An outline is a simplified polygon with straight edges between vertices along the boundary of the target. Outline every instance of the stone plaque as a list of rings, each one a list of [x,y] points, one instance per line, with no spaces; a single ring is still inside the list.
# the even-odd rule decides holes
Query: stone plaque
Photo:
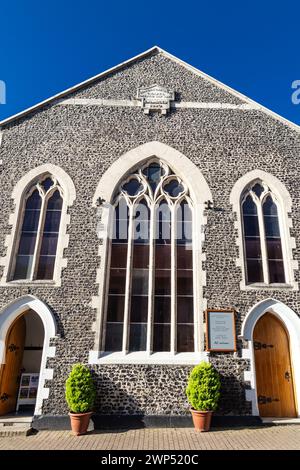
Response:
[[[175,100],[175,91],[169,91],[165,88],[156,84],[153,85],[139,88],[137,94],[137,99],[141,101],[141,105],[144,111],[144,113],[149,114],[150,111],[157,111],[162,114],[166,114],[170,109],[170,102]]]
[[[206,310],[206,349],[209,351],[224,351],[222,352],[236,351],[236,344],[235,321],[235,314],[234,310],[223,310]]]

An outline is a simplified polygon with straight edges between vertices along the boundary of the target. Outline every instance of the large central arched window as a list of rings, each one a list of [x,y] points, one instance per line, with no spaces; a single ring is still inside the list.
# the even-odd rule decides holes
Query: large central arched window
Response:
[[[111,352],[116,351],[131,352],[135,351],[160,352],[194,352],[193,262],[192,235],[193,219],[193,207],[188,189],[182,180],[174,174],[168,166],[157,159],[153,159],[134,172],[119,185],[114,204],[114,220],[110,256],[110,271],[108,281],[106,319],[104,341],[104,350]]]

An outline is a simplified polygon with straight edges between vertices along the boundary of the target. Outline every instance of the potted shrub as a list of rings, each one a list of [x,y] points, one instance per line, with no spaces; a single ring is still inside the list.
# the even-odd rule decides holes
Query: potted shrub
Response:
[[[65,396],[70,412],[69,414],[71,422],[71,428],[74,435],[78,435],[85,434],[87,431],[95,400],[96,395],[96,391],[90,371],[87,367],[81,364],[75,364],[72,369],[66,382],[66,391]]]
[[[221,384],[219,375],[215,368],[210,363],[202,362],[200,364],[194,367],[190,374],[186,391],[187,397],[191,407],[191,411],[194,425],[196,430],[201,431],[208,431],[210,427],[212,413],[217,408],[220,395],[220,388]]]

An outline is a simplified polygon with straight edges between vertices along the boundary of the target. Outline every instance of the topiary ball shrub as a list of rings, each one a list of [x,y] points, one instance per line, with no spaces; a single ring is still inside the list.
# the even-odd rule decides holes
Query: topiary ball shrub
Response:
[[[199,411],[215,411],[217,408],[220,395],[220,391],[221,383],[219,374],[213,366],[210,363],[202,362],[200,364],[194,367],[190,374],[186,391],[187,397],[190,404],[193,409]]]
[[[68,406],[70,411],[74,413],[83,413],[92,411],[94,404],[96,396],[96,390],[91,374],[90,370],[85,366],[81,364],[75,364],[72,369],[66,382],[66,391],[65,395]]]

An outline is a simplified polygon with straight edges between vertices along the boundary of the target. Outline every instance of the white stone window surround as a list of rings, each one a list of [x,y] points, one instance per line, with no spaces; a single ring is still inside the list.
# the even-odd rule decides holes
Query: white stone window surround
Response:
[[[244,380],[251,383],[251,389],[246,390],[246,400],[252,402],[252,415],[259,416],[259,411],[257,397],[256,377],[255,366],[255,360],[253,342],[253,334],[256,323],[266,312],[271,313],[277,317],[284,325],[288,333],[290,344],[290,352],[294,383],[295,397],[296,407],[299,418],[300,416],[300,357],[299,353],[300,349],[300,319],[294,311],[286,305],[274,299],[270,298],[259,302],[248,312],[243,322],[241,332],[240,338],[248,342],[248,349],[244,348],[242,351],[242,358],[250,360],[250,370],[244,372]]]
[[[7,334],[11,326],[16,319],[27,311],[32,310],[39,315],[42,321],[44,329],[44,339],[42,356],[40,370],[40,376],[34,415],[41,415],[43,400],[48,398],[49,394],[49,388],[44,388],[45,380],[51,380],[53,377],[53,369],[46,368],[47,358],[51,357],[55,357],[55,347],[50,345],[50,339],[56,337],[56,321],[49,307],[43,302],[34,296],[30,295],[26,295],[10,303],[0,311],[0,364],[5,363],[6,345]]]
[[[103,237],[103,243],[99,245],[100,267],[97,272],[97,282],[99,286],[99,295],[92,298],[92,305],[97,311],[97,319],[94,325],[95,337],[94,351],[90,351],[89,364],[196,364],[203,360],[207,360],[207,354],[204,350],[203,312],[207,306],[203,296],[203,288],[206,284],[206,277],[201,265],[205,259],[205,255],[202,251],[202,245],[204,238],[204,227],[206,220],[203,214],[205,201],[212,200],[211,192],[200,170],[183,154],[171,147],[163,143],[155,141],[149,142],[127,152],[111,165],[102,177],[96,190],[92,204],[97,207],[97,201],[100,197],[106,201],[108,210],[113,200],[115,190],[126,177],[137,168],[154,158],[169,166],[174,172],[187,186],[194,206],[193,235],[194,291],[195,349],[195,353],[187,353],[163,352],[151,353],[149,349],[145,352],[141,351],[127,353],[126,351],[110,353],[105,352],[103,339],[106,310],[107,269],[110,265],[109,254],[109,240],[107,236]],[[110,209],[106,221],[102,220],[104,232],[107,234],[112,224],[112,212]]]
[[[7,250],[7,255],[0,260],[2,266],[4,266],[3,275],[0,282],[0,286],[33,285],[44,285],[58,287],[61,285],[61,271],[67,264],[67,259],[63,258],[63,252],[69,243],[69,236],[66,232],[70,221],[70,217],[66,210],[72,205],[76,197],[75,187],[69,175],[61,168],[52,164],[44,164],[31,170],[20,179],[13,190],[12,197],[14,201],[15,208],[14,212],[10,215],[9,223],[12,227],[11,233],[6,236],[5,243]],[[42,180],[48,175],[53,177],[58,182],[63,194],[63,203],[62,207],[59,234],[57,245],[56,258],[53,277],[53,280],[12,280],[15,261],[25,206],[25,199],[29,188],[38,181]]]
[[[296,247],[295,238],[290,236],[290,229],[292,226],[292,220],[288,215],[292,210],[292,200],[287,190],[284,185],[278,178],[271,174],[258,169],[249,172],[242,176],[234,185],[230,195],[230,202],[233,206],[233,210],[237,215],[237,220],[234,225],[238,233],[236,241],[239,251],[239,255],[236,261],[236,265],[242,269],[242,279],[240,283],[241,290],[265,289],[276,290],[288,289],[293,290],[299,290],[298,284],[295,280],[294,275],[294,271],[298,269],[298,262],[293,259],[293,254],[292,250]],[[243,229],[242,204],[242,199],[248,187],[252,187],[255,182],[265,183],[269,188],[277,207],[283,255],[286,282],[284,284],[278,283],[268,284],[267,282],[259,283],[247,284],[245,251]],[[262,254],[264,263],[266,263],[266,255]],[[258,217],[262,217],[261,211],[258,211]],[[259,220],[260,226],[263,226],[263,220]]]

